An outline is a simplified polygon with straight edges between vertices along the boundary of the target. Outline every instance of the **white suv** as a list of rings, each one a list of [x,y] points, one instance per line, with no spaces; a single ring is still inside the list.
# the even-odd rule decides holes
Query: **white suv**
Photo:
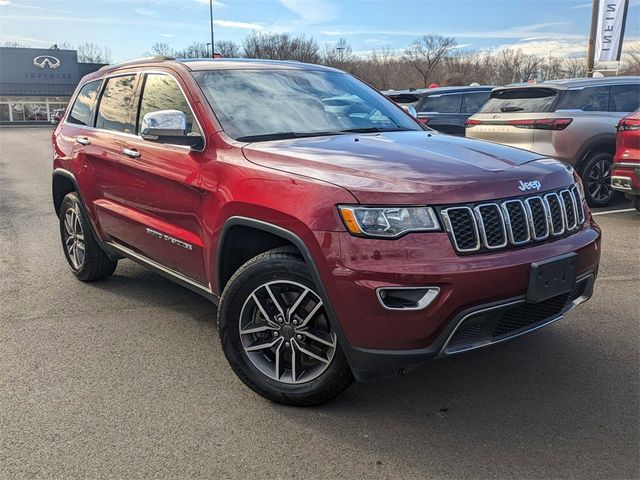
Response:
[[[496,142],[537,152],[545,156],[555,157],[575,167],[582,177],[589,205],[599,207],[609,204],[615,193],[610,184],[610,169],[615,149],[616,125],[621,118],[638,108],[640,101],[640,77],[612,77],[557,80],[533,84],[512,85],[493,89],[490,98],[478,112],[466,121],[466,136]]]

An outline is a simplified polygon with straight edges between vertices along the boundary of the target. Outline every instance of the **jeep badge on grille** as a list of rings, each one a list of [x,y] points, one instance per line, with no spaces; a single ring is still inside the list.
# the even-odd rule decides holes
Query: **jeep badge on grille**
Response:
[[[527,182],[519,181],[519,184],[518,189],[521,191],[536,190],[540,190],[541,188],[541,182],[539,181],[533,181]]]

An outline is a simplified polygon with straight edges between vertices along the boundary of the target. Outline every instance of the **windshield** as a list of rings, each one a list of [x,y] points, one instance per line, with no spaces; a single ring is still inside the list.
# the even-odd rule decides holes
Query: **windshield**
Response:
[[[307,136],[332,135],[350,132],[369,132],[411,130],[421,131],[421,127],[391,102],[365,84],[346,74],[326,71],[276,69],[272,70],[224,70],[196,72],[194,76],[204,92],[225,132],[236,140],[245,141],[256,141]]]
[[[555,90],[547,88],[533,88],[525,88],[505,89],[493,91],[490,98],[480,109],[480,113],[521,113],[550,112],[557,95]]]

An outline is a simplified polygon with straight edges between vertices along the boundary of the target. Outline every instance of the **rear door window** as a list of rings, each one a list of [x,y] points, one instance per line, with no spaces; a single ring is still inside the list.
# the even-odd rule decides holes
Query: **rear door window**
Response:
[[[90,82],[82,87],[75,100],[71,111],[67,120],[70,123],[87,126],[92,126],[93,116],[95,109],[95,104],[99,91],[101,80]]]
[[[526,87],[493,91],[488,101],[482,107],[479,112],[482,113],[525,113],[550,112],[557,97],[557,90],[548,88],[536,88]]]
[[[462,108],[462,113],[476,113],[486,102],[490,96],[490,90],[485,92],[476,92],[465,94],[463,95]]]
[[[598,87],[589,87],[567,91],[558,105],[558,110],[565,109],[575,109],[585,111],[607,111],[609,103],[609,86],[600,86]]]
[[[640,84],[630,84],[628,85],[615,85],[610,87],[609,111],[618,112],[632,112],[636,110],[640,103]]]
[[[123,76],[113,77],[107,80],[104,90],[99,103],[96,121],[96,128],[110,130],[127,133],[133,133],[134,128],[130,119],[131,107],[133,102],[135,82],[135,75],[127,75]]]
[[[449,94],[447,95],[431,95],[425,98],[425,99],[420,106],[419,112],[456,113],[460,113],[461,108],[462,96],[461,94]]]
[[[185,97],[175,79],[168,75],[158,74],[147,74],[141,99],[138,120],[137,130],[139,131],[144,115],[150,112],[166,110],[177,110],[183,112],[186,117],[186,135],[200,134],[194,115]]]

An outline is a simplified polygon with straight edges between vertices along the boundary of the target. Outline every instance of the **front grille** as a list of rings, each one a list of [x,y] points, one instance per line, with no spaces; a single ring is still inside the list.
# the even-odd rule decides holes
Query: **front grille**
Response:
[[[579,191],[575,185],[570,188],[544,194],[490,202],[474,205],[459,205],[443,207],[439,210],[444,224],[451,238],[453,245],[457,252],[465,254],[515,247],[546,240],[551,237],[557,237],[576,231],[584,222],[585,216]]]
[[[466,318],[458,327],[444,349],[444,353],[450,353],[487,344],[513,336],[535,328],[557,317],[570,303],[584,295],[589,279],[589,277],[579,280],[571,292],[565,293],[538,303],[521,302],[474,314]]]

